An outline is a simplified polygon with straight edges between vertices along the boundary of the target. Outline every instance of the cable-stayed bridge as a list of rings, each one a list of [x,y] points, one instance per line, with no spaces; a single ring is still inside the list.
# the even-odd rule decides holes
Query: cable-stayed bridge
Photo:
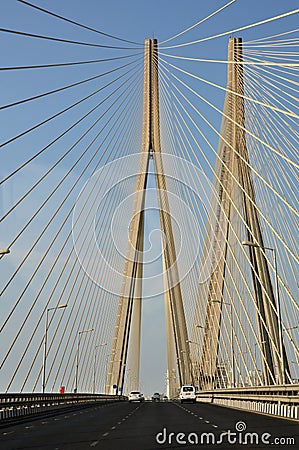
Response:
[[[25,2],[19,2],[47,20],[77,28],[77,39],[18,29],[1,28],[1,32],[16,45],[24,44],[24,54],[1,67],[2,82],[10,88],[3,93],[2,112],[1,223],[1,309],[0,386],[4,399],[13,393],[48,395],[66,391],[70,401],[91,401],[125,395],[131,390],[140,390],[140,360],[142,331],[147,325],[141,313],[146,301],[163,305],[165,320],[165,340],[158,345],[167,349],[165,392],[170,399],[176,399],[181,385],[192,384],[197,387],[199,399],[298,419],[299,339],[298,256],[298,31],[289,27],[255,39],[241,36],[255,27],[293,17],[299,11],[293,11],[203,38],[188,40],[189,33],[230,6],[230,2],[192,26],[163,41],[153,38],[140,43],[101,31]],[[199,46],[222,37],[226,39],[225,58],[200,56]],[[80,38],[79,32],[89,33],[90,38]],[[149,358],[161,351],[155,347]]]

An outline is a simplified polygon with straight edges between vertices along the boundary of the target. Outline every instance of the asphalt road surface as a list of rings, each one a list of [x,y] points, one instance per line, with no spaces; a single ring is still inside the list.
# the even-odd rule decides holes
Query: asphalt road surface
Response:
[[[40,419],[32,420],[9,426],[0,426],[0,450],[36,449],[41,450],[77,450],[81,449],[110,450],[196,449],[253,449],[257,448],[286,449],[299,449],[299,422],[273,418],[266,416],[202,403],[192,404],[183,404],[172,402],[153,402],[135,403],[122,402],[98,406]]]

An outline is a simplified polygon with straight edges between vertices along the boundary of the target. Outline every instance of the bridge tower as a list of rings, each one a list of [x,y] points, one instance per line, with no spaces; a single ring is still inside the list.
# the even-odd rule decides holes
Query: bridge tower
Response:
[[[131,381],[131,389],[139,389],[140,332],[142,296],[143,256],[144,234],[144,210],[149,164],[149,159],[153,158],[156,186],[157,190],[161,232],[163,237],[162,256],[167,343],[168,365],[168,383],[170,396],[174,397],[177,392],[177,384],[192,383],[192,375],[188,337],[176,259],[176,252],[168,200],[166,180],[164,175],[160,136],[160,128],[157,39],[146,39],[144,53],[144,83],[143,108],[142,144],[133,210],[129,233],[129,239],[125,264],[122,291],[120,296],[109,368],[107,376],[106,393],[115,393],[116,385],[120,392],[123,388],[127,361],[129,342],[133,349],[130,354]]]
[[[208,298],[200,372],[203,386],[210,389],[214,387],[218,365],[218,356],[225,275],[231,215],[233,214],[232,201],[241,191],[243,215],[246,226],[247,239],[256,245],[248,247],[257,316],[258,334],[262,348],[263,380],[266,385],[278,383],[285,384],[289,370],[284,346],[282,341],[277,301],[272,284],[268,264],[263,249],[265,248],[259,214],[256,204],[255,193],[251,171],[248,164],[249,160],[246,140],[245,121],[243,71],[242,62],[242,38],[230,38],[228,46],[228,70],[227,91],[225,101],[223,122],[218,154],[221,161],[216,172],[219,178],[219,200],[225,219],[225,225],[216,237],[215,242],[223,240],[223,228],[226,235],[226,241],[223,253],[209,282]],[[232,385],[235,385],[234,374],[234,367],[232,367]]]

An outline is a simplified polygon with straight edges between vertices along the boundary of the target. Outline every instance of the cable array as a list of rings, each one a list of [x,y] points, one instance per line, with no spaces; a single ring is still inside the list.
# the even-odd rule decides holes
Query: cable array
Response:
[[[297,235],[298,219],[298,99],[296,86],[298,86],[298,38],[293,36],[298,30],[291,31],[243,43],[243,59],[238,63],[219,58],[192,57],[174,53],[165,53],[165,47],[161,46],[159,65],[163,105],[162,110],[171,131],[162,127],[170,151],[183,157],[195,164],[211,179],[217,192],[227,189],[221,179],[221,169],[224,165],[233,179],[233,187],[230,192],[226,191],[231,204],[229,234],[219,236],[227,245],[226,266],[221,298],[217,300],[221,305],[221,321],[217,376],[214,382],[219,387],[254,385],[265,383],[262,373],[263,343],[259,338],[258,319],[264,322],[257,307],[252,282],[252,267],[249,257],[249,249],[241,243],[246,240],[248,229],[244,216],[243,198],[246,194],[235,173],[231,172],[223,157],[224,148],[228,145],[252,174],[255,191],[255,200],[250,199],[260,218],[266,248],[260,249],[268,264],[273,287],[278,284],[275,294],[281,309],[282,337],[290,363],[287,376],[287,383],[298,379],[298,243]],[[202,279],[202,267],[207,250],[214,245],[215,220],[221,226],[216,216],[217,204],[212,205],[209,216],[201,215],[198,201],[193,194],[184,192],[180,186],[176,188],[192,206],[198,217],[201,237],[201,257],[193,265],[188,278],[181,283],[187,320],[195,378],[200,382],[200,365],[203,348],[209,286],[209,280]],[[207,63],[211,66],[236,65],[241,80],[241,73],[245,91],[236,94],[224,85],[224,80],[218,83],[202,74],[208,72]],[[224,91],[226,96],[237,95],[244,100],[245,126],[232,119],[229,102],[217,103],[217,91]],[[232,122],[237,128],[238,133],[246,132],[247,159],[225,139],[227,128]],[[204,41],[198,40],[184,44],[178,44],[168,48],[175,49]],[[186,223],[182,226],[187,227],[192,237],[194,223]],[[279,356],[280,348],[272,342],[275,348],[274,352]],[[222,119],[221,127],[214,125]],[[272,306],[274,314],[278,315],[277,309]],[[277,378],[270,381],[276,384]]]
[[[39,39],[53,41],[57,47],[57,62],[41,63],[39,59],[29,64],[3,64],[1,71],[3,83],[23,83],[24,88],[17,98],[10,97],[0,105],[7,132],[2,134],[1,145],[2,158],[1,185],[3,202],[1,210],[2,245],[11,251],[9,260],[0,255],[2,265],[1,306],[1,391],[40,391],[44,382],[46,391],[57,391],[62,383],[70,391],[74,390],[76,366],[78,357],[78,390],[83,391],[103,391],[108,357],[114,330],[114,323],[118,298],[100,289],[85,273],[76,255],[72,232],[73,211],[78,197],[87,180],[108,162],[139,150],[141,139],[140,127],[142,100],[143,53],[139,44],[85,27],[102,38],[127,42],[124,46],[75,39],[65,39],[1,28],[1,32],[7,34],[16,33],[26,39],[30,36],[32,40],[26,43],[29,54]],[[96,57],[79,50],[75,59],[59,60],[60,46],[74,43],[97,49],[117,50],[119,54]],[[90,242],[85,250],[92,255],[96,250],[96,242]],[[108,224],[113,214],[113,208],[107,210],[107,205],[103,207]],[[43,365],[46,358],[45,380],[43,380]],[[52,20],[66,20],[53,14]],[[47,334],[47,349],[43,348]],[[12,113],[16,119],[11,126]],[[32,7],[37,7],[26,2],[20,2]],[[46,12],[39,8],[41,15]],[[90,329],[94,331],[80,333]],[[77,27],[84,27],[76,22]]]
[[[44,387],[47,392],[57,392],[62,384],[69,391],[104,392],[120,293],[105,286],[118,286],[113,273],[123,274],[124,258],[111,233],[113,225],[127,240],[128,232],[124,218],[132,212],[137,173],[133,173],[131,154],[138,166],[142,140],[143,76],[143,47],[140,43],[93,28],[23,0],[19,0],[20,5],[48,20],[76,30],[75,38],[1,28],[2,36],[24,42],[23,50],[28,56],[28,62],[4,61],[0,71],[2,86],[6,86],[0,107],[3,131],[0,144],[2,160],[0,185],[2,190],[1,225],[1,247],[10,249],[10,255],[1,254],[0,389],[5,392],[38,392]],[[262,384],[263,343],[259,337],[258,323],[264,320],[257,306],[252,281],[253,268],[249,248],[242,244],[249,231],[244,215],[244,197],[259,214],[265,247],[259,249],[267,263],[276,298],[280,300],[283,341],[289,362],[288,382],[299,379],[298,230],[298,29],[285,30],[253,40],[251,29],[281,19],[286,21],[299,11],[292,11],[210,36],[175,44],[189,33],[199,32],[201,25],[235,5],[232,0],[193,25],[163,41],[159,49],[160,120],[162,152],[175,158],[164,159],[165,171],[174,175],[167,178],[167,190],[186,204],[192,214],[184,215],[176,203],[170,200],[170,211],[181,221],[173,226],[177,253],[182,252],[187,273],[180,281],[188,330],[194,376],[199,376],[209,295],[209,282],[215,266],[212,260],[226,248],[226,264],[221,299],[221,322],[216,386],[226,387],[234,383],[241,386]],[[237,174],[225,160],[225,148],[229,148],[232,153],[252,175],[255,197],[249,198]],[[245,34],[242,62],[234,63],[226,57],[227,35],[241,31]],[[244,90],[236,95],[225,83],[226,75],[232,64],[236,65]],[[233,118],[229,99],[233,94],[244,101],[245,126]],[[223,51],[211,58],[209,51],[188,55],[189,50],[218,38]],[[248,152],[248,159],[230,144],[226,137],[233,124]],[[218,200],[219,192],[225,192],[231,206],[229,217],[221,216]],[[196,257],[182,249],[182,228],[189,237],[191,245],[199,250]],[[232,188],[228,190],[221,174],[224,166],[232,181]],[[222,221],[229,220],[229,233],[222,234]],[[123,217],[115,214],[129,197]],[[36,56],[35,48],[44,48],[42,60]],[[274,341],[274,350],[278,356],[279,350]],[[71,48],[66,59],[65,48]],[[92,32],[93,41],[86,38]],[[206,186],[213,194],[211,200]],[[278,309],[272,306],[275,317]]]

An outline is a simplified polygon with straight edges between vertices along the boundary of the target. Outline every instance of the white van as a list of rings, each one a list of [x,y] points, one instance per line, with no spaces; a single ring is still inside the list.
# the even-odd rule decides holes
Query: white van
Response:
[[[186,401],[187,402],[191,402],[195,403],[196,401],[196,391],[194,386],[190,385],[183,385],[181,388],[179,397],[180,397],[181,404],[182,403]]]

